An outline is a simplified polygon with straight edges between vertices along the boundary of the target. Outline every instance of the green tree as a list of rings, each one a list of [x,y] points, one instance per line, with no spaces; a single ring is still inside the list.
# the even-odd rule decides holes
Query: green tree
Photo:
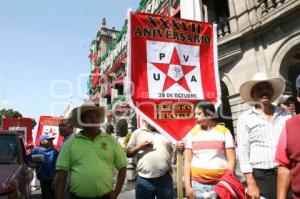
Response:
[[[2,119],[6,117],[21,118],[23,117],[21,113],[12,109],[0,109],[0,128],[2,125]],[[32,128],[33,130],[36,125],[37,124],[35,120],[33,118],[33,124]]]
[[[17,111],[15,111],[12,109],[0,109],[0,126],[2,126],[2,119],[6,117],[22,118],[22,114]]]

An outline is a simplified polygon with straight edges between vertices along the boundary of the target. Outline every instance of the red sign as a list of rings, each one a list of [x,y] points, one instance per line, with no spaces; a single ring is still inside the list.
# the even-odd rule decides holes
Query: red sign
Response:
[[[128,85],[130,93],[130,103],[143,118],[158,129],[176,140],[182,139],[195,125],[194,112],[193,114],[194,104],[201,99],[205,99],[217,104],[220,102],[220,90],[218,68],[217,64],[216,31],[216,26],[210,23],[200,22],[150,14],[142,13],[131,13],[130,18],[129,33],[130,31],[128,51],[128,80],[131,81]]]
[[[36,146],[40,146],[40,136],[44,134],[48,134],[50,137],[54,137],[55,138],[53,142],[55,147],[55,148],[59,148],[63,139],[62,136],[59,135],[59,130],[58,125],[59,127],[59,122],[64,118],[60,117],[44,116],[43,116],[40,116],[40,118],[37,132],[36,136],[35,143]]]
[[[3,130],[14,130],[20,132],[22,135],[23,133],[24,142],[25,146],[31,145],[33,141],[32,136],[32,130],[34,122],[33,119],[29,118],[4,118],[3,121]]]

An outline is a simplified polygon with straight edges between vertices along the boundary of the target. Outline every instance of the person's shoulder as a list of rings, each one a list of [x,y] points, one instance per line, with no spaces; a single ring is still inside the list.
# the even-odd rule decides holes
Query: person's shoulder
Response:
[[[81,135],[79,133],[75,133],[77,134],[74,134],[67,139],[64,143],[64,145],[66,145],[70,143],[74,142],[79,139],[80,139]]]
[[[279,115],[284,116],[291,117],[291,114],[284,109],[280,107],[275,107],[275,113],[277,113]]]
[[[191,137],[195,136],[200,132],[202,131],[201,127],[199,125],[195,125],[192,129],[188,134],[187,137]]]
[[[43,153],[44,151],[41,147],[37,147],[32,150],[32,154],[34,154]]]
[[[146,132],[147,132],[145,128],[139,128],[134,131],[133,132],[131,136],[137,136],[138,134],[142,134]]]
[[[55,147],[53,147],[49,150],[45,151],[46,154],[52,154],[50,155],[54,154],[52,155],[56,156],[60,153],[59,152]]]
[[[116,138],[106,133],[101,133],[101,138],[105,140],[107,140],[107,142],[113,143],[117,143],[118,141]]]
[[[298,122],[296,123],[300,122],[300,114],[298,114],[288,119],[287,122],[291,123],[292,122]]]
[[[254,108],[253,107],[249,109],[244,111],[238,116],[238,120],[241,120],[247,118],[252,114],[254,113]]]
[[[223,134],[230,133],[229,129],[225,126],[226,125],[222,123],[218,123],[215,127],[216,132],[221,133]]]
[[[68,138],[68,140],[64,142],[61,148],[62,151],[62,148],[69,148],[73,146],[76,141],[80,139],[80,135],[79,133],[75,133],[74,135],[73,133],[73,136]]]
[[[142,128],[136,128],[138,129],[134,130],[132,134],[136,134],[140,132],[142,132],[146,129]]]
[[[292,119],[296,120],[300,120],[300,113],[291,118]]]

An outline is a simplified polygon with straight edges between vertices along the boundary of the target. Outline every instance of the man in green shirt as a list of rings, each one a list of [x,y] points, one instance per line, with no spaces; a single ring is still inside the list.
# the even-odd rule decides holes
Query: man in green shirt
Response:
[[[84,198],[115,199],[119,195],[125,179],[127,160],[124,151],[116,140],[112,137],[104,133],[99,130],[99,124],[104,121],[105,113],[105,108],[97,106],[92,103],[86,103],[72,110],[69,120],[73,127],[83,129],[66,143],[60,153],[56,165],[57,174],[56,193],[56,199],[62,199],[63,197],[64,189],[68,172],[70,172],[70,191],[73,199],[78,199]],[[118,175],[115,189],[113,186],[114,168],[118,169]]]

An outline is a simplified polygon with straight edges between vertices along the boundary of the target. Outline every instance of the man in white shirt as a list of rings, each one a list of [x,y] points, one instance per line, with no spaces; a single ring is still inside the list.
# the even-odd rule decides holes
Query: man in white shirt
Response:
[[[261,195],[265,198],[271,199],[276,198],[276,187],[277,169],[278,165],[275,161],[275,154],[278,141],[281,132],[286,120],[291,117],[286,111],[279,107],[274,106],[272,103],[274,101],[281,95],[285,88],[285,83],[283,79],[279,78],[269,78],[263,73],[258,73],[254,75],[253,79],[242,84],[240,88],[240,94],[242,99],[247,103],[254,106],[250,110],[246,111],[238,117],[237,132],[237,151],[241,170],[244,174],[247,182],[247,193],[250,199],[259,199]]]
[[[145,122],[145,126],[141,128],[134,131],[128,143],[126,151],[127,156],[130,157],[137,156],[137,165],[136,169],[138,174],[137,176],[135,194],[137,199],[155,199],[155,197],[159,198],[170,199],[174,199],[173,190],[173,183],[171,173],[172,168],[171,163],[172,142],[169,140],[149,124]]]

